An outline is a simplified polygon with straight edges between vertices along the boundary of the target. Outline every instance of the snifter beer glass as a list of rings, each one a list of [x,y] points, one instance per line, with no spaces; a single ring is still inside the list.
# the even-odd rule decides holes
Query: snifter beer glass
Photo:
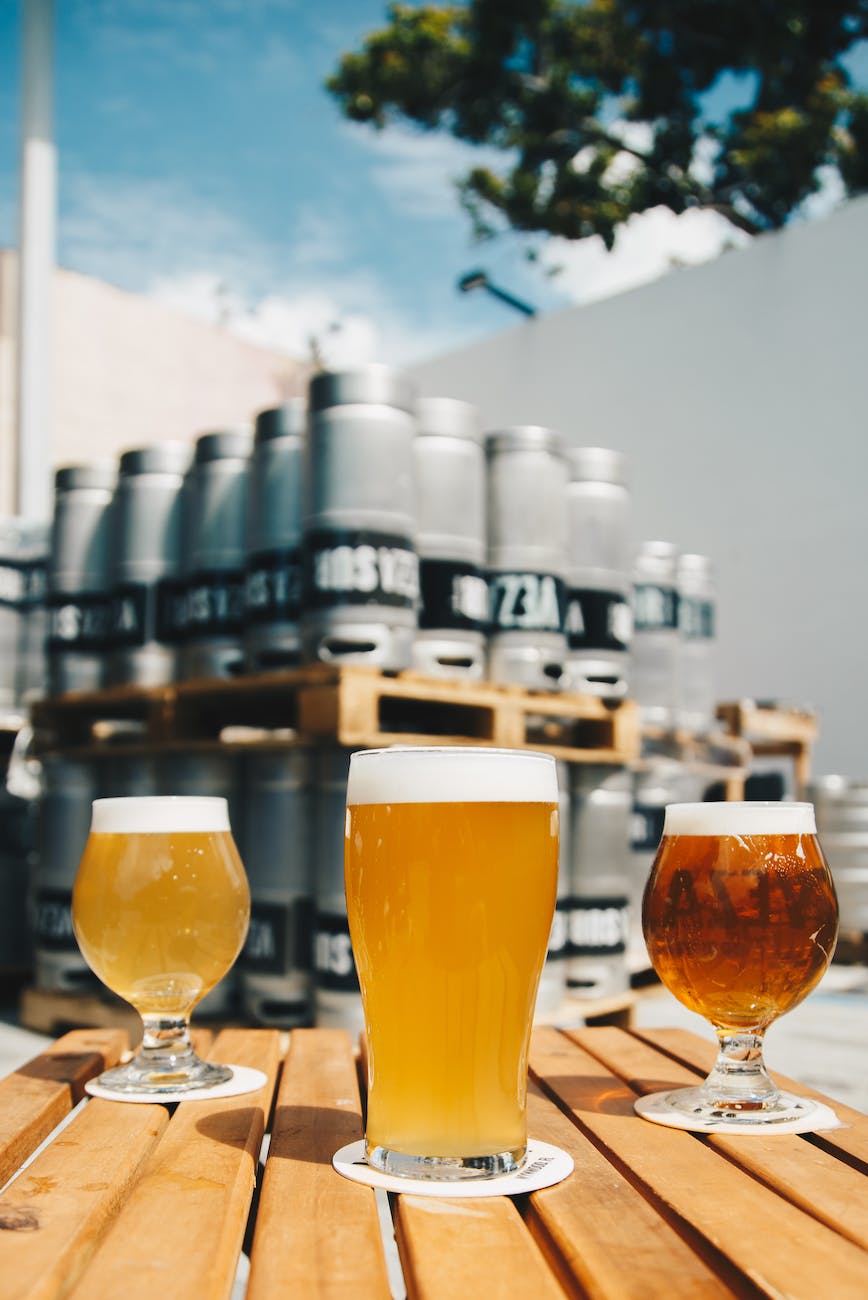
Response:
[[[232,1078],[232,1068],[203,1062],[194,1052],[189,1035],[189,1017],[194,1006],[226,974],[239,954],[248,927],[250,904],[248,882],[230,830],[226,799],[207,797],[133,797],[95,800],[91,828],[73,890],[73,926],[82,955],[99,978],[142,1015],[144,1038],[135,1059],[100,1076],[99,1084],[114,1091],[160,1093],[207,1088]]]
[[[648,1118],[686,1127],[707,1122],[747,1130],[806,1119],[815,1108],[814,1103],[780,1091],[766,1072],[763,1060],[763,1035],[769,1024],[803,1000],[825,973],[834,952],[838,922],[837,901],[831,874],[817,840],[813,806],[805,803],[732,803],[670,804],[666,809],[662,839],[643,896],[643,930],[651,962],[660,979],[684,1005],[710,1020],[718,1035],[720,1055],[703,1085],[645,1097],[636,1106]]]
[[[349,925],[361,987],[368,1040],[367,1162],[392,1175],[431,1179],[485,1177],[518,1169],[526,1153],[527,1056],[536,995],[555,906],[558,848],[558,793],[555,761],[548,755],[495,749],[400,747],[354,753],[350,763],[347,796],[345,863]]]

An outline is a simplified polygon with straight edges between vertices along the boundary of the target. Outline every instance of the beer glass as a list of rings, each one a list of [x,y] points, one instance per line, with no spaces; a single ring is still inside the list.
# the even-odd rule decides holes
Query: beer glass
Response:
[[[248,926],[250,905],[247,879],[231,833],[225,798],[155,796],[94,800],[91,827],[73,889],[73,926],[82,955],[102,982],[136,1009],[144,1022],[144,1038],[135,1059],[100,1076],[99,1084],[116,1092],[158,1094],[210,1087],[232,1078],[232,1068],[203,1062],[194,1052],[188,1032],[191,1010],[228,971],[239,954]]]
[[[349,925],[361,988],[368,1041],[367,1163],[392,1175],[431,1179],[458,1179],[490,1176],[518,1169],[526,1153],[527,1056],[536,996],[553,917],[558,867],[558,791],[555,759],[529,751],[464,748],[396,748],[353,753],[348,777],[345,852],[345,876]]]
[[[709,1020],[717,1032],[720,1055],[702,1086],[651,1095],[636,1106],[648,1118],[685,1127],[707,1123],[723,1124],[735,1130],[768,1129],[809,1116],[815,1104],[779,1090],[767,1074],[763,1059],[763,1037],[768,1025],[802,1001],[821,979],[832,957],[837,936],[838,908],[832,877],[817,839],[813,806],[805,803],[728,802],[667,805],[661,840],[643,896],[643,930],[650,959],[661,980],[681,1003]]]

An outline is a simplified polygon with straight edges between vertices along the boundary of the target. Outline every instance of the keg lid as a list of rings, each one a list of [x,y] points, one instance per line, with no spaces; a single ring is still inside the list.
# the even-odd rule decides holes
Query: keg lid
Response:
[[[653,540],[640,543],[635,556],[635,572],[641,578],[657,579],[672,583],[675,579],[678,554],[677,545],[666,541]]]
[[[449,436],[480,441],[481,433],[479,412],[475,406],[463,400],[446,397],[423,397],[416,402],[417,435]]]
[[[202,434],[196,439],[195,450],[195,460],[197,464],[218,460],[235,458],[244,460],[249,456],[252,445],[252,433],[248,425],[239,425],[234,427]]]
[[[260,411],[255,419],[255,442],[258,444],[283,437],[304,436],[306,425],[306,403],[301,397],[290,398],[281,406]]]
[[[411,381],[399,372],[383,364],[374,363],[349,370],[320,372],[312,378],[309,393],[310,411],[317,411],[338,405],[370,404],[392,406],[412,414],[414,410],[416,394]]]
[[[627,456],[621,452],[600,447],[571,447],[568,452],[570,467],[570,478],[573,483],[583,481],[609,483],[628,487],[628,474],[629,464]]]
[[[536,450],[545,451],[562,458],[566,457],[562,436],[555,431],[544,427],[527,425],[528,426],[514,426],[490,432],[485,437],[486,453],[491,455],[505,451],[520,450]]]
[[[692,553],[684,553],[677,558],[677,568],[680,577],[695,577],[710,578],[714,576],[714,564],[710,557]]]
[[[120,475],[125,476],[144,474],[166,474],[183,475],[188,468],[192,458],[192,444],[179,441],[167,440],[141,448],[130,449],[122,453],[119,463]]]
[[[55,491],[60,492],[78,489],[94,489],[113,490],[117,480],[117,466],[113,461],[100,460],[81,464],[62,466],[55,471]]]

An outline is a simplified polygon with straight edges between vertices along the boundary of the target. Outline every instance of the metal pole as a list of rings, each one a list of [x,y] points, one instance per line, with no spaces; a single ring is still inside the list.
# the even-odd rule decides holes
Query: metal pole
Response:
[[[56,221],[56,151],[53,136],[53,0],[23,0],[22,49],[22,117],[19,250],[18,358],[16,477],[16,514],[39,522],[48,518],[50,501],[49,444],[51,383],[50,378],[52,344],[51,317]]]

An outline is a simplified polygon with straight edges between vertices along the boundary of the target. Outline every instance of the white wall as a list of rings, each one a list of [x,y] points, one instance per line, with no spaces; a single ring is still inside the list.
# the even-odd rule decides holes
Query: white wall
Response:
[[[719,571],[719,698],[778,698],[816,706],[821,718],[813,770],[868,777],[868,694],[863,663],[868,647],[868,604],[864,571],[868,550],[868,440],[864,432],[868,407],[868,353],[865,324],[868,299],[868,199],[859,199],[823,221],[792,227],[701,267],[677,271],[650,285],[592,305],[530,320],[502,335],[413,369],[422,393],[462,397],[479,405],[488,429],[507,423],[539,423],[558,429],[573,443],[623,449],[632,459],[635,539],[661,538],[714,557]]]

